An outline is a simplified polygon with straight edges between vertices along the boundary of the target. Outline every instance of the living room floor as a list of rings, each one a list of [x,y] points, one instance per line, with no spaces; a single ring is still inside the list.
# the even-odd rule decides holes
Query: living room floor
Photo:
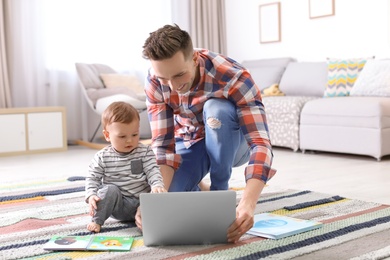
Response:
[[[363,156],[328,153],[308,153],[304,154],[287,149],[275,147],[273,167],[279,172],[267,183],[276,187],[288,188],[300,190],[309,190],[363,200],[386,204],[390,204],[390,198],[388,188],[390,184],[390,156],[385,157],[379,162],[374,158]],[[0,168],[2,185],[24,182],[31,182],[66,178],[72,176],[84,176],[88,169],[88,164],[97,150],[77,145],[72,145],[64,152],[47,153],[15,156],[0,157]],[[244,187],[244,166],[233,169],[231,187]]]

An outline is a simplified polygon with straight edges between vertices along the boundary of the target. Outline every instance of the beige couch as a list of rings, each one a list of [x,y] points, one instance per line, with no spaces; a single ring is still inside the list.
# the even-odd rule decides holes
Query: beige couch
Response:
[[[330,78],[327,62],[299,62],[291,58],[277,58],[252,61],[245,61],[241,63],[251,72],[254,79],[262,91],[271,85],[277,83],[285,96],[264,96],[263,101],[267,115],[272,145],[290,148],[296,151],[300,150],[304,152],[308,150],[365,155],[371,156],[380,161],[382,157],[390,154],[390,86],[386,87],[383,86],[385,79],[377,84],[380,91],[352,91],[349,96],[324,97],[324,93]],[[366,78],[369,70],[364,71],[364,67],[359,73],[355,84],[361,88],[362,85],[368,89],[373,87],[366,87],[369,81],[358,84],[358,80]],[[370,70],[375,72],[375,66],[370,66]],[[388,66],[388,73],[390,76],[390,66]],[[386,76],[386,70],[384,70],[382,74]],[[371,64],[381,63],[376,61]],[[371,72],[372,78],[375,73]]]

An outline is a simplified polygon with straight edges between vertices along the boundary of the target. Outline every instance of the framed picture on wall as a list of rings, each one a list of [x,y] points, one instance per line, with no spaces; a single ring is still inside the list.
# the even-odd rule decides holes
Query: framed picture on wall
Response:
[[[335,0],[309,0],[309,15],[310,19],[321,18],[321,17],[332,16],[335,14]]]
[[[264,43],[281,42],[281,23],[280,6],[280,2],[276,2],[272,3],[264,4],[259,6],[259,14],[260,36],[260,43]]]

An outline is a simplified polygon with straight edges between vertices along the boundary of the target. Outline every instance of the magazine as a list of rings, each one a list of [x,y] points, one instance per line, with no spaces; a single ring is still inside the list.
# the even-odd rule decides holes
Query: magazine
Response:
[[[246,233],[254,235],[273,239],[277,239],[293,235],[315,229],[320,228],[323,224],[317,221],[294,218],[286,216],[269,213],[263,213],[254,215],[254,226]]]
[[[130,251],[134,238],[130,237],[126,237],[106,236],[102,235],[84,236],[61,236],[57,235],[52,237],[44,246],[44,250],[80,250],[115,251]]]

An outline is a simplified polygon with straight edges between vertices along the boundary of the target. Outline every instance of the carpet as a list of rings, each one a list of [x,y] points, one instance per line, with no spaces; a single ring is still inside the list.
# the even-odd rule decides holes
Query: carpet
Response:
[[[110,218],[102,228],[102,234],[120,236],[131,236],[136,238],[130,252],[87,252],[83,251],[61,252],[44,251],[42,247],[52,235],[91,235],[86,229],[89,218],[84,200],[84,179],[76,176],[68,179],[14,184],[0,185],[0,259],[303,259],[384,259],[390,256],[390,206],[346,198],[340,196],[308,191],[300,191],[270,186],[266,187],[256,207],[256,213],[269,212],[300,218],[318,220],[324,223],[322,228],[277,240],[266,239],[245,234],[237,244],[147,247],[143,245],[142,235],[133,223],[121,223]],[[237,188],[237,202],[242,194],[242,189]]]

